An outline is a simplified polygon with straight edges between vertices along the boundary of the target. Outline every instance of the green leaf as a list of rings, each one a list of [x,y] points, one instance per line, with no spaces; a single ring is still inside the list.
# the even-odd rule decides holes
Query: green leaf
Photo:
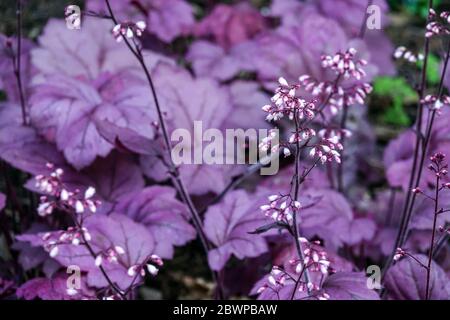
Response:
[[[436,85],[439,83],[440,79],[440,59],[436,56],[432,54],[430,54],[428,59],[427,76],[427,80],[429,84]]]
[[[396,4],[398,7],[398,2],[403,2],[404,5],[409,12],[414,15],[420,15],[421,18],[426,19],[428,15],[428,0],[405,0],[401,1],[397,0],[391,0],[390,3],[395,6]],[[441,4],[443,2],[440,0],[435,0],[433,4],[435,8]]]
[[[374,82],[374,94],[382,96],[387,96],[392,98],[398,96],[402,97],[402,102],[405,101],[409,102],[413,101],[417,101],[418,97],[416,92],[411,87],[403,78],[397,77],[377,77]]]
[[[380,77],[375,79],[374,84],[374,94],[383,97],[387,97],[392,101],[392,105],[385,108],[382,118],[383,122],[393,125],[406,126],[410,125],[411,121],[404,108],[405,104],[417,102],[418,100],[418,95],[404,79],[399,77]]]
[[[387,110],[385,112],[383,119],[385,123],[393,125],[405,126],[406,127],[410,125],[410,119],[405,111],[403,107],[403,104],[400,98],[396,98],[393,102],[393,105]]]

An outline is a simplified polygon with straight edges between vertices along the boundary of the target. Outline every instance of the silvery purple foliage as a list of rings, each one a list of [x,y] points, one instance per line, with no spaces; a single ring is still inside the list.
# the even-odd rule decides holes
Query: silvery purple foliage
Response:
[[[389,297],[390,299],[411,300],[420,300],[425,299],[425,289],[424,285],[425,281],[426,273],[425,269],[414,261],[409,259],[403,259],[390,270],[389,270],[386,276],[386,287],[390,292]],[[430,298],[434,300],[448,300],[450,296],[450,289],[447,275],[441,267],[433,262],[433,271],[431,275],[431,294]],[[416,257],[423,263],[427,260],[427,256],[421,255]]]
[[[247,257],[255,257],[264,253],[268,250],[267,245],[263,237],[252,235],[249,233],[264,223],[264,218],[258,214],[258,209],[262,203],[262,197],[253,199],[243,191],[235,191],[227,195],[222,204],[210,207],[206,213],[204,223],[207,236],[217,248],[209,252],[208,261],[213,270],[221,270],[229,258],[233,255],[239,259]]]
[[[377,107],[367,99],[378,76],[395,76],[394,48],[384,29],[390,24],[388,2],[381,0],[372,1],[381,9],[383,30],[364,30],[365,0],[272,0],[264,8],[248,0],[231,3],[176,0],[86,0],[81,30],[70,30],[63,19],[49,18],[38,34],[22,34],[20,52],[17,36],[0,35],[0,89],[6,100],[0,102],[0,168],[3,179],[0,183],[0,218],[11,260],[0,262],[0,298],[33,300],[128,299],[137,297],[139,287],[148,286],[167,295],[166,280],[189,279],[179,284],[189,293],[192,279],[213,290],[215,297],[225,299],[235,293],[263,300],[450,300],[448,249],[450,214],[450,187],[445,164],[438,171],[426,168],[428,159],[450,149],[448,104],[435,104],[446,97],[434,96],[432,83],[418,105],[423,108],[422,122],[397,134],[384,146],[376,121],[370,118]],[[225,134],[227,129],[271,129],[261,144],[275,156],[280,152],[280,172],[272,176],[257,175],[261,164],[236,164],[236,158],[248,160],[251,146],[260,142],[247,139],[235,148],[238,155],[218,154],[226,164],[174,163],[170,155],[175,145],[192,151],[190,158],[204,155],[191,145],[209,146],[201,134],[209,128],[223,135],[223,146],[237,142]],[[366,269],[371,264],[381,266],[392,257],[382,284],[387,293],[369,287]],[[67,288],[67,267],[80,267],[80,289]],[[190,138],[172,142],[171,136],[181,129]],[[422,155],[425,163],[423,173],[413,166]],[[153,277],[166,268],[162,281],[155,282]],[[402,226],[406,235],[403,243],[397,243]],[[280,141],[276,143],[271,135],[279,129]],[[251,274],[246,281],[228,281]],[[416,134],[420,123],[424,133]],[[414,75],[421,66],[412,66]]]

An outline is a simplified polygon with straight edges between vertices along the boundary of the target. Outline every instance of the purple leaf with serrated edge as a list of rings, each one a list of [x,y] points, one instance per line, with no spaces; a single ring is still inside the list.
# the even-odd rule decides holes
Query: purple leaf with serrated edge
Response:
[[[227,121],[227,127],[247,129],[252,128],[259,129],[268,128],[268,124],[265,120],[265,116],[261,112],[261,106],[265,105],[270,98],[259,89],[259,85],[257,83],[248,81],[235,81],[229,86],[231,95],[233,107],[233,111],[228,120]]]
[[[234,55],[232,50],[228,51],[213,43],[206,41],[200,40],[194,42],[190,47],[189,51],[186,56],[187,59],[192,62],[192,66],[197,76],[210,77],[223,81],[231,79],[242,69],[246,69],[246,67],[239,58]]]
[[[105,261],[102,265],[107,273],[112,282],[117,284],[120,288],[126,290],[132,283],[134,279],[127,274],[128,269],[132,266],[143,263],[153,254],[157,254],[166,259],[165,252],[158,252],[156,246],[156,241],[152,234],[150,234],[144,225],[136,223],[124,215],[120,214],[112,214],[108,216],[100,214],[87,218],[84,225],[91,235],[92,239],[90,243],[95,253],[99,253],[112,247],[119,246],[124,249],[125,255],[118,255],[118,263]],[[82,245],[77,246],[70,244],[58,246],[59,250],[58,254],[54,259],[65,266],[75,265],[79,266],[81,270],[87,273],[87,285],[101,288],[109,285],[99,268],[95,266],[95,260],[88,251],[86,247]],[[42,234],[33,234],[29,235],[21,235],[18,239],[22,241],[28,241],[34,246],[43,246]]]
[[[346,34],[351,39],[360,37],[361,27],[366,10],[367,5],[359,0],[321,0],[307,3],[294,0],[273,0],[271,6],[270,15],[276,17],[281,17],[282,26],[299,26],[302,22],[302,16],[315,16],[320,15],[329,19],[338,25]],[[380,75],[391,75],[395,74],[395,66],[393,62],[392,55],[394,48],[389,38],[385,35],[383,30],[365,30],[364,41],[370,55],[368,61],[376,66]],[[381,9],[381,22],[383,26],[387,25],[389,21],[388,12],[388,7],[385,0],[377,0],[373,3]],[[310,32],[314,37],[314,31]]]
[[[408,257],[404,257],[387,271],[384,283],[388,294],[388,298],[398,300],[424,300],[426,295],[426,269],[423,267],[416,261]],[[450,283],[448,277],[445,272],[436,262],[432,261],[431,267],[430,284],[430,299],[435,300],[446,300],[450,299]],[[422,264],[428,265],[428,257],[424,255],[414,255]]]
[[[133,129],[121,127],[107,120],[97,120],[96,125],[97,129],[102,137],[107,141],[118,149],[124,151],[132,152],[144,155],[156,154],[155,147],[156,142],[152,140],[141,135]]]
[[[263,200],[257,197],[255,198],[243,191],[233,191],[227,195],[221,203],[210,207],[206,213],[204,223],[205,232],[208,238],[216,247],[208,253],[208,260],[210,267],[214,270],[221,270],[232,255],[240,259],[247,257],[255,257],[262,254],[268,250],[267,245],[262,236],[258,235],[248,234],[253,231],[258,227],[264,224],[265,218],[260,212],[259,208]]]
[[[82,28],[74,32],[66,27],[65,21],[50,19],[45,28],[43,33],[39,38],[39,46],[32,51],[32,62],[41,74],[58,74],[67,75],[73,77],[80,77],[87,80],[94,80],[106,73],[113,74],[125,70],[142,73],[137,61],[127,47],[122,43],[117,43],[111,33],[113,26],[113,22],[100,19],[86,17],[83,21]],[[147,66],[151,69],[159,60],[169,61],[171,60],[144,50],[144,55]]]
[[[390,185],[394,187],[401,187],[405,190],[408,188],[411,170],[412,170],[416,137],[415,133],[410,130],[399,135],[396,139],[392,140],[386,149],[384,155],[384,163],[386,167],[386,174]],[[430,137],[429,148],[425,160],[427,165],[429,157],[435,153],[444,150],[449,150],[450,146],[449,136],[450,134],[450,128],[448,125],[448,118],[450,115],[450,110],[443,108],[439,117],[436,117]],[[429,185],[435,184],[436,180],[435,174],[429,170],[424,169],[422,175],[419,186],[412,186],[425,188]],[[424,117],[423,124],[425,126],[427,117]],[[443,179],[449,181],[448,176]]]
[[[186,70],[165,64],[161,64],[156,67],[153,75],[161,107],[164,112],[170,138],[174,130],[186,129],[182,133],[186,132],[191,136],[172,142],[177,148],[191,151],[190,163],[193,163],[195,153],[205,161],[202,155],[201,144],[205,148],[208,144],[202,142],[202,132],[197,125],[201,125],[203,133],[208,129],[218,129],[223,135],[223,130],[232,107],[230,94],[225,87],[221,86],[214,80],[205,78],[193,78]],[[179,165],[180,175],[192,194],[204,194],[211,191],[217,193],[223,190],[234,174],[242,168],[233,165],[211,164],[205,164],[200,165],[184,164]],[[167,170],[156,157],[142,157],[141,162],[145,174],[152,178],[160,181],[168,178]],[[231,155],[225,152],[225,140],[222,145],[224,150],[218,151],[217,156],[225,162]],[[194,129],[194,122],[197,122],[196,133]],[[238,151],[238,156],[243,156]]]
[[[96,127],[96,121],[108,120],[122,127],[133,126],[140,134],[149,138],[153,138],[152,113],[148,106],[148,89],[143,86],[133,86],[134,78],[130,78],[125,75],[119,75],[111,77],[107,76],[94,83],[89,83],[62,76],[46,76],[46,83],[38,86],[31,100],[31,118],[33,123],[49,141],[55,140],[59,150],[63,151],[66,158],[75,168],[81,169],[91,164],[97,156],[106,157],[114,147],[101,136]]]
[[[366,218],[355,218],[349,222],[344,220],[338,220],[333,227],[337,229],[342,230],[341,238],[344,243],[351,246],[356,245],[364,241],[368,241],[372,240],[375,235],[376,230],[377,226],[373,220]]]
[[[223,4],[219,4],[215,6],[212,12],[196,25],[194,32],[196,36],[205,37],[211,37],[222,47],[226,49],[234,45],[249,39],[259,32],[265,29],[265,22],[263,17],[260,12],[247,3],[241,3],[232,6]]]
[[[336,191],[324,189],[323,190],[311,189],[305,191],[300,198],[302,205],[308,207],[301,211],[299,216],[300,220],[299,225],[304,235],[309,238],[317,235],[323,239],[327,248],[338,248],[343,244],[342,235],[349,230],[351,221],[353,218],[353,212],[348,202],[345,197]]]
[[[282,192],[282,193],[290,191],[291,180],[295,173],[295,167],[292,165],[287,167],[280,170],[278,174],[269,177],[263,181],[260,185],[264,188],[275,190]],[[326,176],[325,172],[318,167],[316,167],[305,179],[304,183],[302,185],[302,189],[326,189],[330,187],[330,183]]]
[[[139,166],[132,157],[114,152],[107,159],[100,159],[93,163],[93,165],[86,170],[82,172],[85,178],[80,189],[83,190],[90,186],[96,187],[96,196],[98,196],[102,202],[102,204],[99,208],[101,212],[108,212],[113,209],[108,208],[104,208],[106,202],[109,204],[113,204],[113,208],[119,197],[132,193],[136,193],[144,187],[145,182]]]
[[[133,192],[119,198],[118,203],[114,208],[114,212],[123,214],[146,227],[156,240],[156,251],[160,253],[164,252],[164,256],[173,256],[173,246],[180,246],[195,238],[196,234],[195,230],[188,222],[188,214],[186,206],[175,198],[176,194],[175,190],[169,187],[152,186],[144,189],[139,192]]]
[[[42,265],[42,269],[47,276],[51,276],[60,268],[60,264],[53,259],[49,257],[48,253],[41,247],[37,247],[29,243],[30,239],[32,242],[34,236],[28,237],[27,235],[50,230],[46,225],[34,223],[24,234],[26,235],[19,235],[15,238],[19,241],[16,241],[11,248],[19,252],[18,261],[24,270],[27,271]]]
[[[194,23],[194,17],[192,7],[188,3],[183,0],[150,0],[150,7],[147,20],[148,24],[148,30],[158,36],[162,40],[166,42],[172,42],[176,37],[189,34]]]
[[[80,282],[81,288],[77,290],[76,294],[71,295],[68,293],[67,280],[70,275],[64,273],[60,273],[50,278],[35,278],[28,281],[18,288],[16,292],[17,297],[27,300],[33,300],[37,298],[44,300],[71,300],[92,299],[96,298],[94,291],[89,289],[86,284],[86,277],[82,276]]]
[[[317,79],[324,80],[325,76],[324,70],[321,66],[320,56],[324,54],[334,54],[340,50],[346,50],[348,45],[347,37],[341,27],[334,21],[317,14],[306,14],[298,18],[300,22],[298,26],[285,26],[273,31],[264,32],[259,35],[253,40],[238,45],[235,50],[240,52],[245,64],[249,66],[251,70],[256,70],[258,74],[258,78],[269,87],[272,87],[274,82],[281,76],[285,77],[289,81],[297,81],[299,76],[303,74],[309,74]]]
[[[330,276],[325,280],[323,284],[322,291],[326,293],[330,296],[330,300],[379,300],[380,298],[376,291],[368,288],[366,276],[362,273],[354,272],[339,272]]]
[[[64,157],[59,153],[53,145],[44,141],[36,132],[32,127],[26,126],[22,126],[21,113],[20,108],[16,105],[5,104],[0,106],[0,157],[12,166],[24,171],[35,175],[47,172],[46,163],[51,162],[62,167],[65,163]]]

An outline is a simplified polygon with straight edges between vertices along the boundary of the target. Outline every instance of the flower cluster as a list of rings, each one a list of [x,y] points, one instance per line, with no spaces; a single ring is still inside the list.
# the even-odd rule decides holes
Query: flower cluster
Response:
[[[44,216],[51,215],[56,208],[59,208],[67,210],[72,210],[78,214],[81,214],[87,211],[88,212],[95,213],[101,202],[92,198],[95,196],[96,190],[92,187],[88,187],[82,196],[80,197],[81,192],[78,189],[72,192],[66,189],[62,181],[62,179],[64,172],[62,168],[54,168],[53,164],[48,163],[47,168],[54,170],[49,176],[39,175],[35,177],[36,183],[35,185],[38,190],[46,194],[40,198],[40,204],[37,211],[40,216]]]
[[[289,196],[276,195],[272,195],[268,197],[270,203],[266,205],[261,206],[260,208],[266,216],[272,219],[277,222],[282,222],[290,224],[293,219],[293,214],[295,214],[301,209],[301,205],[299,201],[295,201]]]
[[[294,267],[297,274],[301,274],[302,270],[305,268],[312,272],[319,272],[323,275],[328,275],[329,271],[330,261],[328,260],[327,253],[319,246],[321,242],[315,241],[312,243],[305,238],[299,238],[300,244],[301,244],[304,256],[303,264],[299,259],[294,259],[290,260],[290,264]],[[311,283],[313,284],[309,285],[315,290],[319,290],[318,284]]]
[[[115,38],[117,42],[121,42],[123,39],[123,37],[127,37],[125,38],[130,39],[136,37],[134,36],[141,37],[146,28],[146,23],[143,21],[139,21],[135,23],[133,22],[125,22],[115,25],[112,31],[113,35]]]
[[[425,36],[428,38],[435,36],[444,35],[449,35],[450,33],[449,25],[450,23],[450,12],[442,12],[438,17],[438,15],[434,9],[430,9],[429,14],[429,22],[426,27],[426,31]]]
[[[118,263],[118,259],[119,255],[124,255],[125,251],[122,247],[118,246],[114,246],[97,254],[95,260],[95,265],[98,267],[102,265],[104,260],[105,260],[110,263]]]
[[[444,95],[440,98],[434,95],[427,95],[426,97],[421,100],[421,102],[423,105],[431,110],[439,110],[443,107],[446,106],[450,106],[450,97],[446,95]]]
[[[398,261],[399,260],[403,257],[407,255],[407,252],[401,248],[397,248],[395,253],[394,258],[393,256],[394,261]]]
[[[313,146],[309,153],[312,158],[318,157],[322,164],[329,162],[335,161],[339,164],[341,162],[340,153],[338,152],[343,150],[343,146],[341,142],[345,137],[350,137],[352,133],[348,130],[336,130],[332,129],[328,130],[324,129],[318,132],[321,140]]]
[[[159,273],[159,268],[163,266],[163,262],[161,258],[157,255],[153,254],[143,263],[138,265],[131,266],[128,270],[128,274],[130,277],[134,277],[138,274],[142,275],[140,276],[145,276],[146,269],[150,275],[155,276]]]
[[[330,267],[330,262],[325,251],[320,247],[320,243],[316,241],[312,243],[304,238],[299,238],[305,261],[301,262],[299,258],[291,259],[285,269],[278,266],[274,266],[267,278],[267,282],[262,285],[256,292],[260,294],[268,289],[278,293],[283,288],[289,286],[294,287],[299,292],[304,293],[308,292],[308,297],[314,297],[320,300],[327,300],[331,297],[322,289],[322,284],[325,278],[333,271]],[[302,279],[306,269],[310,276],[307,283]]]
[[[356,103],[363,104],[368,94],[372,93],[372,87],[369,83],[365,83],[360,81],[366,74],[362,67],[368,63],[364,60],[355,60],[356,50],[352,48],[344,53],[339,52],[334,56],[323,56],[323,67],[332,69],[339,75],[335,82],[325,81],[317,81],[309,75],[303,75],[299,77],[300,86],[315,97],[322,96],[326,96],[325,101],[331,112],[334,115],[345,106],[356,104]],[[348,78],[352,77],[359,81],[346,86],[339,85],[339,80],[341,77]]]
[[[275,94],[271,99],[272,105],[266,105],[262,108],[264,112],[268,113],[266,120],[269,121],[277,121],[286,116],[292,121],[296,116],[300,119],[312,119],[315,115],[314,111],[315,109],[315,103],[301,99],[296,96],[296,90],[300,88],[299,84],[291,85],[283,78],[279,78],[279,87],[276,89]]]
[[[446,156],[442,153],[437,153],[430,157],[431,164],[427,168],[434,173],[437,177],[442,178],[448,174],[448,165],[445,161]]]
[[[322,65],[324,68],[328,68],[336,72],[336,74],[341,75],[345,78],[349,78],[352,77],[358,80],[366,76],[363,66],[367,65],[367,61],[363,59],[356,59],[357,49],[351,48],[344,52],[339,52],[332,56],[325,56],[327,55],[321,57],[322,61]]]
[[[405,47],[403,46],[401,46],[397,48],[394,53],[394,58],[397,59],[403,59],[411,63],[416,63],[416,62],[424,60],[424,55],[422,54],[417,54],[417,55],[412,52]]]
[[[41,237],[44,242],[44,248],[49,254],[53,258],[57,256],[59,252],[59,246],[64,245],[71,244],[77,246],[85,243],[91,240],[91,236],[89,232],[86,228],[82,227],[70,227],[66,230],[62,231],[64,230],[53,232],[47,232]]]

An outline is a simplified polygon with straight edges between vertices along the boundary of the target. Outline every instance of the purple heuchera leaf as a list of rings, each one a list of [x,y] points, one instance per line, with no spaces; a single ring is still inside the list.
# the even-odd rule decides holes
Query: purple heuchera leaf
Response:
[[[32,127],[26,126],[22,126],[22,120],[20,107],[16,105],[5,104],[0,106],[0,157],[14,167],[34,175],[41,174],[47,172],[46,163],[51,162],[63,168],[65,162],[64,157],[59,153],[53,145],[44,141],[36,132]]]
[[[290,183],[295,172],[295,168],[293,165],[287,167],[280,170],[278,174],[269,177],[263,181],[262,180],[261,186],[268,189],[273,190],[278,190],[282,192],[286,192],[290,190]],[[311,172],[305,180],[301,187],[304,189],[326,189],[331,187],[329,181],[326,176],[325,172],[318,167],[311,171]]]
[[[200,22],[197,25],[194,30],[194,35],[208,37],[212,36],[215,42],[225,49],[229,48],[236,44],[252,38],[256,34],[265,29],[265,22],[263,16],[254,8],[247,3],[241,3],[233,6],[222,4],[216,5],[211,13]]]
[[[312,207],[304,209],[301,213],[299,225],[306,237],[310,238],[317,235],[323,239],[327,248],[340,247],[343,243],[348,241],[345,235],[351,227],[351,222],[353,218],[353,212],[348,202],[345,197],[336,191],[324,189],[323,190],[311,189],[304,192],[300,199],[303,206],[307,206],[312,205]]]
[[[97,156],[106,157],[114,147],[100,135],[96,127],[96,121],[108,120],[122,127],[133,126],[140,134],[149,138],[153,137],[153,128],[150,124],[153,118],[152,113],[148,105],[148,90],[143,86],[132,86],[131,82],[136,78],[127,78],[126,75],[112,77],[106,76],[98,82],[89,83],[64,76],[46,76],[46,83],[38,86],[30,102],[31,106],[31,118],[33,123],[49,141],[55,141],[59,150],[63,151],[67,161],[77,169],[81,169],[91,164]]]
[[[402,187],[405,191],[408,187],[413,163],[415,140],[415,134],[410,130],[399,135],[396,139],[392,140],[386,149],[384,155],[384,162],[386,169],[387,178],[390,185],[394,187]],[[450,146],[450,142],[448,138],[450,134],[450,128],[448,125],[448,118],[450,115],[450,111],[444,107],[440,116],[436,118],[430,138],[430,143],[426,160],[427,162],[429,157],[435,153],[444,150],[449,150]],[[429,185],[435,183],[435,174],[429,170],[423,170],[421,181],[419,186],[425,188]],[[424,126],[425,124],[426,119],[424,119]]]
[[[346,50],[348,45],[348,39],[341,27],[334,21],[326,18],[318,14],[305,14],[298,18],[299,24],[295,26],[285,26],[273,31],[263,32],[252,40],[237,46],[246,65],[250,66],[250,70],[256,70],[261,81],[269,86],[281,76],[285,77],[289,81],[296,81],[301,74],[308,74],[320,80],[324,80],[324,74],[320,60],[321,55],[326,54],[334,54],[340,50]]]
[[[42,265],[42,269],[47,276],[50,277],[60,268],[60,264],[53,259],[49,257],[48,253],[44,249],[40,247],[36,247],[29,243],[30,240],[33,240],[34,236],[29,237],[28,234],[35,234],[39,232],[43,232],[49,230],[47,226],[40,224],[35,223],[22,235],[17,236],[16,238],[18,241],[12,244],[12,248],[19,252],[18,261],[24,270],[28,271],[41,265]]]
[[[366,276],[362,273],[354,272],[339,272],[330,276],[325,280],[323,284],[322,291],[330,295],[330,300],[380,300],[379,295],[373,290],[368,288],[367,284],[367,280]]]
[[[107,120],[100,120],[96,122],[96,127],[102,137],[107,141],[116,147],[117,149],[126,153],[135,153],[145,155],[153,155],[157,154],[155,143],[152,139],[147,138],[141,135],[133,129],[121,127]]]
[[[341,238],[344,243],[351,246],[356,245],[364,241],[368,241],[372,240],[375,235],[377,227],[374,221],[370,219],[366,218],[355,218],[349,222],[344,220],[340,220],[333,226],[337,229],[342,230]]]
[[[61,74],[90,80],[94,80],[106,73],[113,74],[126,70],[136,72],[141,72],[138,62],[123,43],[117,43],[111,33],[113,26],[113,22],[95,18],[84,18],[81,30],[74,32],[66,27],[65,21],[50,19],[45,28],[43,33],[39,38],[39,46],[31,51],[33,64],[41,74]],[[158,55],[152,52],[144,50],[143,52],[147,66],[152,69],[159,60],[170,62],[170,59]]]
[[[132,157],[125,155],[121,155],[114,152],[107,159],[99,159],[90,167],[86,171],[82,171],[84,179],[79,189],[83,190],[92,185],[96,190],[96,194],[102,202],[100,208],[100,212],[110,212],[120,197],[131,193],[135,193],[141,190],[145,184],[143,176],[139,166]]]
[[[146,227],[156,240],[156,251],[160,254],[164,253],[164,256],[169,257],[173,256],[173,246],[180,246],[185,244],[196,237],[195,229],[189,224],[188,219],[189,214],[185,205],[176,199],[176,191],[169,187],[154,186],[143,189],[139,192],[133,192],[119,198],[118,202],[114,209],[114,212],[123,214]]]
[[[391,299],[400,300],[424,300],[426,295],[426,269],[410,258],[407,257],[402,259],[387,271],[384,284],[388,293],[388,297]],[[438,264],[433,261],[431,266],[430,289],[430,299],[435,300],[446,300],[450,299],[450,283],[448,277],[443,269]],[[425,265],[428,263],[428,257],[424,255],[415,255],[415,257]]]
[[[233,82],[230,86],[230,90],[233,107],[233,111],[226,123],[226,126],[232,128],[239,128],[246,129],[253,128],[255,129],[268,128],[268,124],[263,114],[261,116],[261,106],[265,105],[270,98],[259,89],[259,85],[257,83],[248,81],[242,81],[238,80]]]
[[[192,7],[188,3],[183,0],[151,0],[147,19],[149,31],[156,34],[160,39],[166,42],[170,42],[180,35],[185,35],[189,34],[194,23],[194,19]]]
[[[302,18],[299,16],[314,16],[319,14],[329,19],[334,20],[350,39],[359,37],[360,32],[367,6],[367,4],[359,0],[319,0],[306,3],[293,0],[274,0],[271,5],[270,12],[270,16],[281,17],[282,26],[297,26],[301,24]],[[370,55],[369,61],[377,66],[379,74],[386,75],[391,75],[395,74],[395,66],[393,62],[392,55],[394,48],[392,43],[382,30],[366,30],[364,41]],[[388,7],[385,0],[375,0],[374,4],[381,8],[382,14],[381,22],[384,27],[388,22]]]
[[[38,298],[44,300],[71,300],[94,299],[96,298],[94,291],[86,287],[86,277],[81,277],[81,287],[75,294],[71,295],[67,290],[67,279],[68,275],[64,273],[60,273],[51,278],[35,278],[28,281],[18,288],[16,292],[17,297],[27,300],[33,300]]]
[[[246,65],[242,62],[239,55],[236,54],[234,49],[227,50],[214,43],[202,40],[196,40],[190,47],[189,51],[186,56],[187,59],[192,62],[192,66],[197,76],[210,77],[223,81],[231,79],[242,69],[247,69]]]
[[[200,149],[193,150],[194,144],[202,144],[201,132],[194,132],[194,121],[201,121],[203,133],[208,129],[224,129],[232,107],[230,93],[225,87],[221,86],[214,80],[205,78],[193,78],[186,70],[165,64],[161,64],[156,67],[153,75],[161,107],[166,114],[165,118],[168,126],[169,137],[174,130],[185,129],[190,133],[190,139],[184,138],[176,143],[177,147],[183,147],[192,150],[191,164],[193,162],[194,153]],[[193,194],[204,194],[208,192],[220,192],[232,178],[241,168],[233,165],[210,164],[196,165],[183,163],[180,167],[180,176],[189,187],[189,191]],[[161,181],[168,178],[167,170],[157,158],[148,156],[141,159],[141,163],[145,174],[154,179]],[[222,155],[225,163],[225,157],[231,154]]]
[[[263,200],[257,197],[255,198],[243,191],[233,191],[226,196],[221,204],[214,205],[209,208],[205,216],[204,224],[205,232],[208,238],[216,247],[208,253],[208,260],[210,267],[214,270],[221,270],[232,255],[240,259],[247,257],[255,257],[260,255],[267,251],[267,244],[262,236],[249,234],[249,233],[264,224],[265,220],[263,215],[258,210]]]
[[[48,74],[52,74],[56,73],[76,77],[82,77],[93,80],[97,78],[101,73],[110,72],[115,72],[127,67],[135,65],[133,58],[126,47],[116,42],[111,34],[112,22],[99,19],[88,19],[83,20],[83,28],[75,33],[68,29],[64,21],[51,19],[47,24],[42,34],[39,38],[39,46],[32,51],[32,60],[34,65],[41,73]]]

